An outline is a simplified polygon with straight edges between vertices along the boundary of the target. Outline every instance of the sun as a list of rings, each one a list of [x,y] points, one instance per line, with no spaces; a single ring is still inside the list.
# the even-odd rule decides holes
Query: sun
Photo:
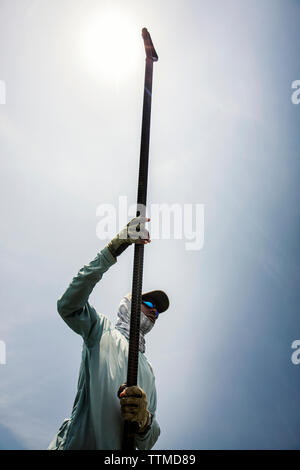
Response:
[[[135,69],[135,64],[137,63],[141,47],[141,29],[138,24],[132,16],[120,7],[107,6],[96,11],[87,21],[84,28],[82,41],[83,53],[87,68],[95,77],[98,81],[100,79],[112,84],[118,84],[121,80],[128,79]]]

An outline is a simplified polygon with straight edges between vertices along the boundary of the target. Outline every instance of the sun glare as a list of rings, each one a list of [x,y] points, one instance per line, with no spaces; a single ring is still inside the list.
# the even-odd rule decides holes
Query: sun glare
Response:
[[[120,8],[114,8],[110,7],[96,12],[87,22],[83,36],[83,52],[90,72],[99,80],[100,78],[113,84],[118,84],[120,80],[128,78],[134,72],[134,67],[137,62],[142,44],[140,26],[126,12]]]

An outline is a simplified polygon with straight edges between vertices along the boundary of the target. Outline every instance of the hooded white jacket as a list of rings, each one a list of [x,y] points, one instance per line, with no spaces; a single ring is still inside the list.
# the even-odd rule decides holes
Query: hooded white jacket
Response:
[[[74,278],[66,291],[58,301],[58,312],[71,329],[83,337],[82,359],[80,368],[77,393],[70,419],[65,419],[49,446],[49,450],[81,449],[90,450],[117,450],[121,449],[123,429],[123,422],[120,411],[120,403],[117,393],[120,385],[126,381],[127,373],[128,341],[121,329],[117,330],[103,314],[98,314],[94,308],[89,304],[88,299],[96,283],[101,279],[103,275],[116,261],[106,246],[89,264],[84,266]],[[143,337],[140,342],[138,377],[138,385],[147,393],[148,407],[153,416],[153,423],[151,429],[143,436],[136,436],[136,444],[138,449],[148,450],[152,448],[160,435],[160,429],[155,417],[157,399],[154,372],[143,351]],[[121,323],[124,328],[124,318],[130,318],[125,314],[124,305],[130,308],[130,296],[126,296],[122,300],[119,308],[117,329]]]

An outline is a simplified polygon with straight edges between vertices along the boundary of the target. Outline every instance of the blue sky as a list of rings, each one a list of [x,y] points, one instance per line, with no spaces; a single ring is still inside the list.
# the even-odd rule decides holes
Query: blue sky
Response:
[[[154,69],[148,203],[205,204],[204,247],[199,251],[186,251],[185,240],[155,240],[145,248],[144,290],[165,289],[172,305],[146,339],[146,353],[155,371],[158,395],[157,417],[162,431],[155,449],[300,449],[299,367],[291,362],[292,342],[300,338],[299,303],[299,195],[300,105],[291,103],[292,81],[300,79],[299,48],[300,2],[295,0],[153,1],[2,0],[0,4],[0,79],[6,84],[6,104],[0,104],[1,194],[1,316],[0,339],[6,343],[6,365],[0,365],[0,448],[45,449],[65,417],[69,417],[75,395],[81,354],[81,339],[68,329],[56,312],[56,302],[78,270],[108,243],[96,237],[97,207],[104,203],[117,205],[119,195],[126,195],[130,204],[136,199],[144,70],[144,52],[141,37],[141,27],[148,27],[160,58]],[[119,301],[131,288],[133,252],[128,249],[93,291],[90,302],[114,322]],[[103,26],[94,50],[87,35],[108,13],[129,27],[119,50],[112,47],[114,34]]]

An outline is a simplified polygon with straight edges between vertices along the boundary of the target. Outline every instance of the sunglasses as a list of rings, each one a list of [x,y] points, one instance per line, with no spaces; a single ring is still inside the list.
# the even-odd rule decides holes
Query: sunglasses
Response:
[[[155,305],[152,302],[148,301],[142,301],[143,304],[150,308],[155,308],[156,312],[155,310],[156,319],[158,318],[159,314],[158,310],[157,310]]]

